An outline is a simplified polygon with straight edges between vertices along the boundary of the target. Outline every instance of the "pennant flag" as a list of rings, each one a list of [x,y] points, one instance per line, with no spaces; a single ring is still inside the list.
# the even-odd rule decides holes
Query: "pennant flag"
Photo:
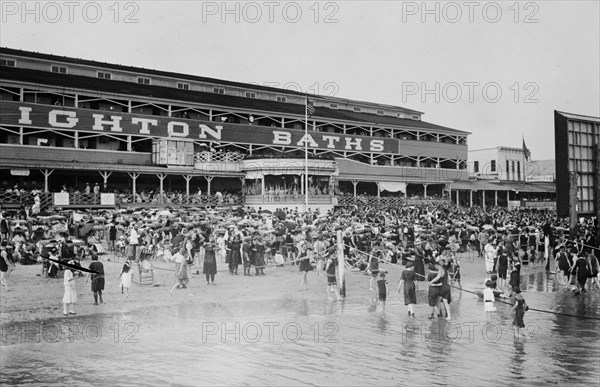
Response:
[[[310,117],[316,112],[313,101],[307,100],[307,107],[306,105],[307,116]]]
[[[526,160],[530,160],[531,156],[531,152],[527,147],[525,143],[524,138],[523,139],[522,146],[524,154]]]

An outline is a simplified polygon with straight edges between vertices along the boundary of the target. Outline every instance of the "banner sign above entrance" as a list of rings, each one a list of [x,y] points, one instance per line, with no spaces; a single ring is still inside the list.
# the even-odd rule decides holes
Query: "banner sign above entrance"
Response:
[[[162,137],[166,139],[215,141],[276,146],[298,147],[312,149],[370,153],[387,153],[398,154],[400,142],[396,139],[378,137],[347,135],[336,133],[321,132],[309,130],[306,134],[304,130],[264,126],[203,121],[161,116],[139,115],[127,113],[18,102],[5,102],[0,102],[0,108],[3,113],[0,117],[0,124],[17,126],[100,133],[115,135],[129,135],[155,137]]]

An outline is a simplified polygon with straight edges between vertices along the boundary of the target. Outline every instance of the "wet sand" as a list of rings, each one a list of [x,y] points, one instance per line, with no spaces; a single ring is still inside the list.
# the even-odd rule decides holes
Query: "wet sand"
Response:
[[[75,306],[76,316],[130,312],[137,309],[170,305],[214,303],[219,306],[233,300],[237,302],[274,300],[283,297],[293,300],[326,300],[326,277],[318,277],[315,270],[308,273],[308,291],[297,291],[301,281],[301,274],[296,266],[267,267],[264,276],[254,277],[243,276],[243,268],[239,268],[239,275],[233,277],[228,273],[227,264],[219,262],[214,285],[207,285],[204,275],[191,274],[196,268],[190,268],[190,282],[186,289],[175,289],[171,296],[168,291],[175,282],[173,269],[175,265],[160,261],[154,261],[156,286],[132,284],[128,300],[122,295],[118,279],[123,262],[115,262],[113,255],[101,255],[100,260],[104,265],[106,282],[103,294],[104,304],[95,306],[90,281],[85,284],[85,277],[75,278],[78,301]],[[3,287],[0,291],[0,324],[62,318],[63,272],[59,272],[59,279],[46,278],[41,275],[41,264],[29,266],[18,265],[9,278],[9,293]],[[471,254],[464,253],[460,259],[463,289],[476,290],[483,288],[483,280],[486,276],[484,262]],[[347,298],[363,298],[366,302],[374,297],[374,293],[369,291],[369,276],[346,270]],[[380,269],[388,271],[387,279],[390,287],[389,299],[404,300],[396,291],[403,266],[393,264],[382,264]],[[522,276],[543,271],[542,267],[522,269]],[[133,264],[134,280],[138,279],[137,266]],[[418,305],[417,310],[423,308],[422,314],[429,310],[426,305]],[[419,284],[419,290],[426,290],[425,282]],[[82,266],[87,267],[91,261],[86,259]],[[480,308],[475,302],[473,307]]]

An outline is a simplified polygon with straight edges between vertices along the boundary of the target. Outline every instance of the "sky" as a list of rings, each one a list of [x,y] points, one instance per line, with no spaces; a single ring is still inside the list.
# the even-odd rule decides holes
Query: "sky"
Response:
[[[524,138],[534,160],[554,159],[554,110],[600,117],[600,1],[456,1],[266,1],[254,2],[216,1],[151,1],[41,2],[1,1],[0,46],[5,47],[243,82],[277,86],[299,91],[399,106],[424,112],[423,121],[469,132],[469,150],[501,146],[521,147]]]

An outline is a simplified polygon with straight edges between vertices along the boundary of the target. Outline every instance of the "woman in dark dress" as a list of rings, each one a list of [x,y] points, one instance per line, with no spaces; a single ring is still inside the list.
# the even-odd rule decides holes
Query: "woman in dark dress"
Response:
[[[231,250],[231,261],[230,265],[232,266],[233,272],[234,275],[238,275],[238,266],[242,263],[241,248],[242,242],[241,237],[238,233],[233,239]]]
[[[265,259],[265,253],[266,249],[261,237],[257,237],[254,242],[253,251],[255,255],[255,274],[256,276],[260,275],[264,275]]]
[[[440,316],[442,313],[442,302],[446,313],[446,320],[451,320],[451,315],[449,305],[451,302],[451,290],[450,286],[448,282],[448,273],[446,261],[442,258],[436,265],[438,272],[438,276],[440,276],[439,282],[441,282],[441,285],[439,289],[439,294],[438,307],[440,311]]]
[[[415,274],[413,270],[413,262],[408,262],[406,266],[406,270],[402,271],[401,277],[398,288],[398,293],[400,293],[402,287],[403,288],[404,298],[404,302],[408,307],[408,315],[415,318],[414,310],[414,306],[417,302],[416,299],[416,295]]]
[[[425,272],[424,257],[424,253],[423,249],[421,245],[417,245],[415,249],[415,257],[414,266],[415,280],[418,281],[426,281]]]
[[[427,278],[429,282],[428,301],[429,304],[432,308],[432,312],[429,319],[433,319],[439,313],[438,308],[439,289],[441,286],[441,276],[438,275],[437,267],[433,264],[429,266],[429,272]]]
[[[498,259],[498,268],[499,286],[500,290],[504,291],[504,288],[506,284],[507,273],[508,269],[508,257],[507,253],[506,248],[503,248],[501,254],[499,254]]]
[[[581,288],[581,293],[586,293],[585,285],[587,281],[588,275],[588,264],[587,259],[581,257],[577,257],[572,266],[571,271],[573,275],[577,274],[577,280]]]
[[[598,274],[600,267],[598,260],[594,253],[595,252],[590,251],[587,256],[589,277],[590,279],[590,284],[589,286],[591,290],[595,284],[596,288],[600,288],[600,284],[598,280]]]
[[[528,308],[528,307],[522,295],[521,296],[521,291],[519,287],[514,287],[513,292],[515,295],[515,303],[512,309],[515,313],[515,318],[514,316],[513,324],[515,327],[515,338],[518,338],[520,334],[520,329],[525,327],[524,320],[524,315]]]
[[[511,288],[518,287],[520,287],[520,277],[521,263],[519,257],[515,255],[515,256],[512,257],[511,267],[511,271],[509,284]]]
[[[208,243],[204,244],[205,252],[203,267],[203,275],[204,273],[208,284],[214,284],[214,278],[217,272],[216,251],[220,249],[216,244],[214,240],[214,236],[210,234]]]
[[[303,243],[298,253],[296,260],[299,264],[299,271],[303,273],[302,280],[299,290],[300,292],[306,284],[306,290],[308,290],[307,277],[307,273],[311,270],[311,266],[307,251],[307,244]]]
[[[234,275],[234,265],[231,263],[234,261],[232,256],[233,254],[233,240],[234,238],[232,234],[225,243],[226,254],[225,259],[225,263],[228,264],[229,271],[230,275]]]
[[[114,251],[115,249],[115,242],[117,238],[117,229],[115,223],[114,225],[115,219],[113,219],[113,224],[112,222],[109,226],[109,240],[111,251]]]
[[[95,301],[94,305],[98,305],[98,299],[100,304],[104,303],[103,302],[102,295],[104,288],[105,281],[103,264],[98,261],[98,255],[94,253],[92,256],[92,261],[89,267],[89,269],[95,272],[86,276],[86,284],[91,274],[92,283],[91,281],[91,289],[94,295],[94,299]]]

